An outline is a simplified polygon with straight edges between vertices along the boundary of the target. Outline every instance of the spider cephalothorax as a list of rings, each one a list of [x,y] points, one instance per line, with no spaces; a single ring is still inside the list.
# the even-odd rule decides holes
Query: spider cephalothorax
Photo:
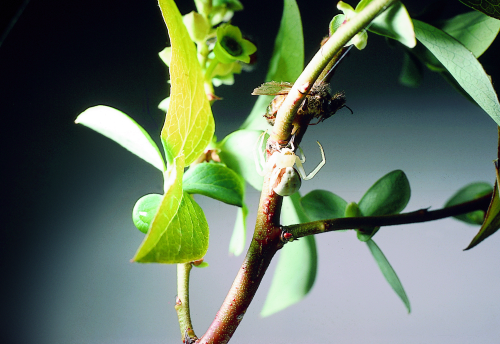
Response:
[[[287,146],[283,148],[280,147],[274,151],[268,161],[260,152],[265,136],[265,131],[258,140],[258,153],[255,158],[255,163],[257,168],[257,172],[262,176],[271,171],[272,171],[269,183],[269,188],[281,196],[289,196],[298,191],[301,185],[301,179],[308,180],[313,178],[326,162],[325,156],[321,144],[317,142],[320,148],[322,156],[322,160],[314,170],[307,175],[302,164],[306,161],[302,149],[298,146],[301,156],[301,158],[295,154],[295,149],[292,139]]]

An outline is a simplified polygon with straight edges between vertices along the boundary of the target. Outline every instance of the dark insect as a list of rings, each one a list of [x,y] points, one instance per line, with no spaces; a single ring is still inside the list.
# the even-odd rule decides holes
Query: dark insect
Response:
[[[297,115],[311,115],[318,120],[314,125],[322,122],[332,116],[340,109],[347,106],[345,104],[346,100],[344,92],[340,92],[336,93],[332,96],[328,85],[324,81],[314,85],[298,110]],[[278,82],[272,81],[263,84],[252,92],[252,95],[274,95],[276,96],[268,106],[264,115],[270,125],[274,125],[277,113],[293,85],[287,82]]]

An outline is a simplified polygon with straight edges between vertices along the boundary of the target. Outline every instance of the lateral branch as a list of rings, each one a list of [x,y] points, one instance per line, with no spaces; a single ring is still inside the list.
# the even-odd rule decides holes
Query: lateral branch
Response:
[[[286,236],[287,240],[297,239],[301,237],[339,230],[354,229],[369,229],[375,227],[390,226],[431,221],[468,213],[473,211],[480,210],[486,211],[491,201],[492,193],[477,199],[441,209],[430,211],[427,209],[422,209],[412,212],[392,215],[376,216],[341,218],[322,220],[282,227],[283,232],[292,234]]]

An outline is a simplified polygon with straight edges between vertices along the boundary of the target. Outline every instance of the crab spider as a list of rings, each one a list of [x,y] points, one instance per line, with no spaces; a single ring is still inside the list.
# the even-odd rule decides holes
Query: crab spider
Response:
[[[292,139],[287,147],[276,150],[267,161],[261,153],[261,149],[265,138],[265,133],[264,131],[257,143],[257,153],[254,157],[258,174],[262,176],[272,170],[269,185],[270,189],[282,196],[290,196],[299,190],[301,185],[301,179],[308,180],[312,179],[323,166],[326,162],[324,151],[320,143],[318,142],[322,156],[322,160],[312,172],[307,175],[302,164],[306,161],[304,154],[300,146],[297,147],[301,153],[301,158],[294,153],[295,149]]]

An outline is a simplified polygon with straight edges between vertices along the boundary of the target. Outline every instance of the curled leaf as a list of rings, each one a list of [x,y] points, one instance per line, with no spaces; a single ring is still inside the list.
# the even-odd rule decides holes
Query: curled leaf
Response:
[[[133,221],[135,226],[142,232],[146,234],[154,218],[157,213],[161,203],[163,196],[158,194],[149,194],[140,198],[136,203],[133,209]]]

